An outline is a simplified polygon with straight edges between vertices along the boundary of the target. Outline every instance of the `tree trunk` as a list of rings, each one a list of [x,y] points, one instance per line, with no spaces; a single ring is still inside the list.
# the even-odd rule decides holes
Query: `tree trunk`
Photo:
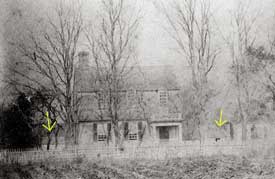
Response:
[[[65,147],[68,147],[74,145],[76,143],[75,138],[76,138],[75,129],[74,130],[75,126],[74,123],[70,122],[69,122],[65,124]]]
[[[247,134],[246,121],[244,120],[243,119],[241,125],[242,123],[242,140],[243,142],[246,141],[247,137]]]
[[[49,131],[47,134],[48,138],[47,145],[47,150],[50,150],[51,137],[51,133]]]
[[[229,122],[230,132],[230,137],[232,141],[234,138],[234,128],[232,122]]]
[[[238,101],[239,111],[241,123],[242,129],[242,141],[246,141],[247,137],[246,121],[245,119],[243,110],[240,97],[240,93],[239,92]]]
[[[114,128],[115,142],[115,146],[117,146],[120,142],[120,137],[119,128],[117,122],[114,123]]]
[[[202,139],[201,130],[201,126],[200,117],[198,120],[198,128],[199,138],[200,146],[199,151],[200,149],[200,155],[202,155]]]
[[[59,127],[57,127],[55,134],[55,148],[57,148],[58,144],[58,139]]]
[[[273,106],[273,111],[275,111],[275,92],[272,92],[272,99],[273,105],[272,108]]]
[[[236,78],[237,86],[238,94],[237,99],[239,110],[240,117],[242,129],[242,140],[243,142],[246,141],[247,135],[246,125],[246,121],[244,116],[244,112],[241,102],[241,93],[240,78],[239,69],[237,68]]]

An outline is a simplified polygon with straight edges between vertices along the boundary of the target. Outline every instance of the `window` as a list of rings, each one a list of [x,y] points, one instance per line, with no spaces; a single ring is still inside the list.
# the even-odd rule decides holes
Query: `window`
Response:
[[[268,136],[268,130],[266,126],[264,128],[264,138],[267,138]]]
[[[93,125],[93,141],[97,141],[97,125],[95,122]]]
[[[98,141],[106,141],[107,140],[107,136],[105,135],[98,135]]]
[[[128,90],[127,93],[127,98],[128,104],[133,104],[135,99],[135,90],[131,89],[132,90]]]
[[[131,134],[129,134],[129,140],[137,140],[137,134],[135,133]]]
[[[124,130],[123,134],[125,139],[127,139],[129,131],[129,126],[128,122],[125,122],[124,125]]]
[[[101,111],[102,110],[106,108],[106,105],[103,93],[101,92],[99,92],[97,98],[98,96],[98,107]]]
[[[257,129],[254,123],[251,128],[251,139],[257,139],[258,138]]]
[[[159,94],[160,105],[163,106],[167,105],[168,101],[168,95],[167,91],[160,91]]]
[[[144,95],[143,91],[140,91],[138,94],[138,98],[139,102],[142,102],[144,99]]]
[[[167,126],[162,126],[157,128],[159,128],[159,138],[162,139],[169,139],[169,127]]]

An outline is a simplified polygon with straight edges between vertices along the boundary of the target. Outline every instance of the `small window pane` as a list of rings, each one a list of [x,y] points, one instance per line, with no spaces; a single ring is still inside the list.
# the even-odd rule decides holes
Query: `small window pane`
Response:
[[[106,141],[107,140],[107,136],[105,135],[98,135],[98,141]]]
[[[134,104],[135,98],[135,90],[130,90],[128,91],[127,92],[127,98],[128,104]]]
[[[168,97],[168,95],[166,91],[160,91],[159,93],[160,101],[160,105],[163,106],[167,105]]]
[[[138,99],[140,103],[143,102],[144,98],[144,96],[143,92],[139,92],[138,95]]]
[[[98,96],[98,106],[100,110],[102,110],[106,108],[106,105],[103,93],[101,92],[99,92],[97,98]]]
[[[133,134],[129,134],[129,140],[137,140],[137,134],[135,133]]]

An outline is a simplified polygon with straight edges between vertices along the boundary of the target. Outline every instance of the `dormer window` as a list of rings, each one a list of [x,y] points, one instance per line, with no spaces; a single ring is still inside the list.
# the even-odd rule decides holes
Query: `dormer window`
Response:
[[[164,90],[160,91],[159,92],[159,97],[160,105],[162,106],[166,106],[168,103],[168,92]]]
[[[136,91],[133,89],[131,89],[127,91],[127,98],[128,104],[133,104],[135,100]]]
[[[139,93],[138,91],[138,101],[139,103],[143,102],[144,98],[144,94],[141,90]]]
[[[104,95],[102,92],[100,92],[97,94],[98,104],[98,108],[101,110],[105,109],[106,105]]]

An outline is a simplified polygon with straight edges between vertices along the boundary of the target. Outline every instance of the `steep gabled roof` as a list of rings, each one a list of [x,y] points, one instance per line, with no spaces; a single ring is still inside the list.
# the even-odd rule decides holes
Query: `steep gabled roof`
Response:
[[[180,87],[178,83],[177,78],[175,74],[175,71],[172,66],[168,66],[166,65],[164,66],[147,66],[141,67],[141,73],[143,73],[145,81],[146,87],[146,89],[152,90],[159,89],[166,89],[170,90],[175,89],[179,89]]]
[[[131,88],[139,90],[152,90],[165,89],[170,90],[179,89],[180,87],[176,78],[175,71],[172,66],[134,66],[131,71],[125,78],[125,90]],[[80,66],[76,70],[75,75],[76,87],[78,91],[83,91],[87,92],[92,91],[96,91],[95,84],[96,75],[95,71],[96,71],[95,67],[91,66]]]

